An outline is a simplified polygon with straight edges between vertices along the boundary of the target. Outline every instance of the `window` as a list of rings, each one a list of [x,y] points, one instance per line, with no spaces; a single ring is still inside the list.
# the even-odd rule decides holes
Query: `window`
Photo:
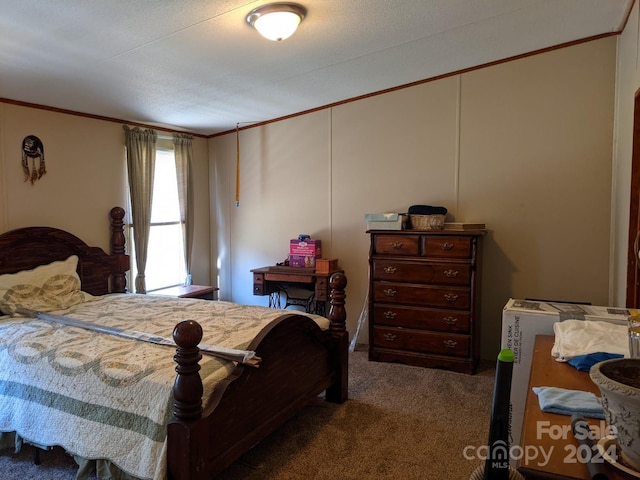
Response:
[[[173,286],[184,284],[186,275],[185,271],[183,239],[183,224],[180,217],[175,159],[172,147],[164,147],[163,142],[159,140],[156,155],[151,221],[145,276],[147,292]],[[131,247],[129,251],[131,255],[131,279],[135,278],[137,271],[135,260],[135,249],[133,243],[133,235],[130,235],[131,241]]]

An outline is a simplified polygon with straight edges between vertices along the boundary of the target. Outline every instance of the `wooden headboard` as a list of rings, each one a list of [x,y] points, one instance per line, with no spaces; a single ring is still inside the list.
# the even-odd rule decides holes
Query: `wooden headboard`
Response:
[[[124,209],[115,206],[110,212],[111,225],[110,244],[111,251],[109,255],[99,247],[92,247],[71,233],[51,227],[28,227],[13,230],[0,235],[0,274],[14,273],[68,258],[71,255],[77,255],[79,259],[77,272],[81,280],[82,290],[93,295],[102,295],[108,293],[124,293],[126,289],[126,273],[129,268],[129,256],[125,254],[125,239],[123,227]]]

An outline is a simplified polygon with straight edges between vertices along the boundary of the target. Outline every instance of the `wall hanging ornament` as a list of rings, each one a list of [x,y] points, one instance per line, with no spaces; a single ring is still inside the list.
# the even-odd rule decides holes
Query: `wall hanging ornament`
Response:
[[[22,165],[25,178],[25,183],[28,179],[33,184],[44,175],[46,174],[46,170],[43,143],[37,136],[29,135],[23,139],[22,146]],[[32,162],[28,162],[30,158]],[[39,163],[35,163],[37,159]]]

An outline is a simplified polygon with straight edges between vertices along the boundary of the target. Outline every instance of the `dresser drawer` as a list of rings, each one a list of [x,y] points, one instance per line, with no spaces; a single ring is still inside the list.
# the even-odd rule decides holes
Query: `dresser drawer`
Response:
[[[375,325],[399,327],[429,330],[434,331],[460,333],[469,333],[470,327],[470,312],[442,310],[416,307],[408,307],[392,305],[375,304],[373,307],[373,320]]]
[[[469,336],[456,334],[436,333],[424,332],[419,330],[383,327],[374,327],[373,345],[377,347],[421,352],[426,351],[435,354],[439,354],[461,356],[465,356],[469,355]]]
[[[423,283],[445,285],[469,285],[471,278],[471,266],[460,264],[430,263],[402,262],[390,260],[377,259],[373,261],[373,276],[374,280],[382,280],[413,283]]]
[[[470,289],[461,287],[446,287],[388,282],[375,281],[373,287],[373,302],[415,305],[467,310],[470,308]]]
[[[419,253],[419,236],[415,235],[376,235],[374,243],[374,248],[375,254],[382,255],[396,255],[417,256]]]
[[[471,246],[472,244],[471,237],[457,236],[438,235],[436,236],[428,236],[424,237],[424,256],[429,257],[460,258],[471,258],[472,249]]]

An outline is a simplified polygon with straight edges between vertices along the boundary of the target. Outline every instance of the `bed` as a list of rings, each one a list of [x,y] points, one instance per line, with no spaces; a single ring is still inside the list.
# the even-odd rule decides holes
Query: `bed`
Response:
[[[126,294],[126,273],[129,267],[123,228],[124,210],[116,206],[111,211],[110,254],[65,231],[49,227],[23,227],[0,235],[0,296],[4,312],[0,323],[0,399],[0,431],[18,445],[23,442],[46,448],[58,445],[75,455],[80,465],[79,479],[83,471],[104,465],[134,478],[211,479],[324,391],[327,402],[343,403],[348,397],[348,337],[344,304],[346,277],[340,272],[330,278],[331,293],[329,318],[225,302]],[[28,292],[2,287],[2,278],[11,283],[13,275],[29,275],[62,265],[68,270],[74,268],[80,285],[67,294],[58,276],[47,284],[54,294],[45,298],[60,303],[47,309],[54,321],[11,310],[12,302],[30,307]],[[55,322],[57,317],[101,325],[114,321],[114,329],[128,332],[133,329],[153,338],[164,335],[175,344],[172,348]],[[260,366],[242,364],[203,354],[197,346],[205,343],[254,352]],[[96,386],[83,379],[99,376]],[[246,330],[251,338],[234,338]],[[46,400],[35,398],[39,392],[46,392]],[[117,446],[124,454],[112,452]],[[41,376],[46,385],[37,384]],[[38,292],[47,290],[39,284]]]

